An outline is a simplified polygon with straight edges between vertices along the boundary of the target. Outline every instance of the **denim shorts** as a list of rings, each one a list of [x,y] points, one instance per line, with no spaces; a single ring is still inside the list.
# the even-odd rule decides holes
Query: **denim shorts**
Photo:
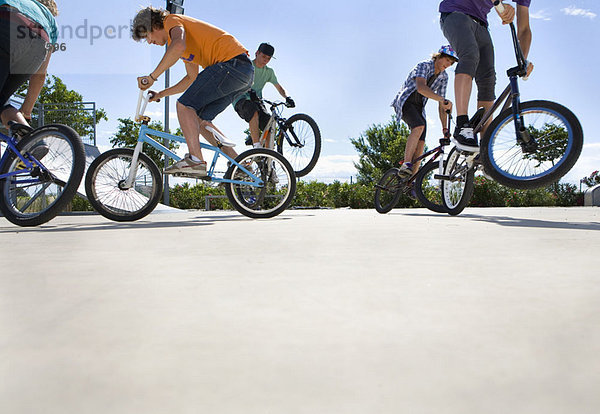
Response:
[[[253,83],[254,75],[254,66],[248,57],[244,53],[226,62],[220,62],[207,67],[199,73],[196,79],[177,101],[185,106],[193,108],[201,120],[211,121],[229,105],[231,105],[234,99],[238,96],[248,91]]]

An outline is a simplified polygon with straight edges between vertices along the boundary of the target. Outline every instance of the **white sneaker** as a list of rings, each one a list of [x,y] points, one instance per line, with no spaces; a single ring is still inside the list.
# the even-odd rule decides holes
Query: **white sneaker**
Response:
[[[207,176],[207,165],[205,161],[201,161],[199,162],[192,160],[189,154],[185,154],[184,158],[170,166],[165,169],[163,173],[170,174],[176,174],[180,173],[185,174],[191,174],[201,176]]]

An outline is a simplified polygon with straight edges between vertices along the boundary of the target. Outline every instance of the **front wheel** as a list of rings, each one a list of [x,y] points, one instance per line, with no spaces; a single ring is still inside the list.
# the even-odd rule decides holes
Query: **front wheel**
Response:
[[[103,216],[113,221],[133,221],[141,219],[153,211],[160,199],[162,192],[162,175],[153,160],[143,153],[139,154],[133,186],[128,189],[125,185],[132,167],[133,149],[120,148],[107,151],[102,154],[92,162],[88,170],[85,181],[86,194],[91,205]]]
[[[518,140],[511,107],[499,114],[492,122],[486,131],[481,143],[481,160],[487,174],[501,184],[518,189],[531,189],[546,186],[557,181],[571,169],[580,155],[583,144],[583,130],[577,118],[568,108],[556,103],[547,101],[529,101],[521,104],[521,113],[524,128]]]
[[[457,215],[461,213],[468,204],[473,194],[474,188],[474,154],[470,153],[464,153],[453,148],[450,152],[446,161],[444,172],[445,179],[442,180],[442,199],[447,212],[451,215]]]
[[[34,131],[17,144],[17,150],[33,163],[34,167],[29,170],[17,155],[11,152],[7,156],[0,174],[17,173],[10,177],[0,180],[0,208],[7,219],[18,226],[35,226],[40,225],[50,220],[63,211],[67,204],[71,201],[79,186],[85,170],[85,153],[82,141],[77,133],[68,126],[57,124],[44,126]]]
[[[439,213],[448,213],[442,199],[442,187],[443,181],[434,177],[439,171],[439,162],[431,162],[420,168],[415,179],[414,184],[415,194],[418,200],[423,206],[432,211]]]
[[[378,213],[385,214],[392,210],[397,204],[405,186],[405,182],[400,177],[398,173],[400,169],[396,168],[390,168],[383,176],[375,186],[374,203],[374,207]]]
[[[290,162],[297,177],[301,177],[306,175],[313,169],[317,162],[321,151],[321,136],[319,128],[316,122],[309,116],[305,114],[295,114],[289,118],[277,136],[277,151],[285,157]]]
[[[283,212],[292,201],[296,191],[296,178],[291,165],[281,154],[269,149],[255,148],[244,152],[235,159],[236,163],[231,165],[224,178],[235,181],[225,185],[226,194],[230,202],[237,211],[250,218],[271,218]]]

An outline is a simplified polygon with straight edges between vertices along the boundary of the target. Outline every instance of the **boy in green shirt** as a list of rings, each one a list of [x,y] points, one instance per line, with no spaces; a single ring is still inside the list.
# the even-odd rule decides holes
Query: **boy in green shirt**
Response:
[[[262,90],[267,83],[272,83],[275,87],[282,97],[286,99],[286,106],[291,107],[295,106],[293,99],[287,95],[287,93],[279,83],[273,69],[267,66],[274,53],[274,47],[267,43],[262,43],[259,47],[256,53],[256,58],[252,61],[255,68],[253,85],[250,92],[243,95],[233,102],[233,106],[240,117],[249,123],[250,133],[252,139],[253,147],[260,147],[260,130],[265,128],[270,116],[262,104],[252,99],[251,94],[254,93],[258,98],[262,98]]]

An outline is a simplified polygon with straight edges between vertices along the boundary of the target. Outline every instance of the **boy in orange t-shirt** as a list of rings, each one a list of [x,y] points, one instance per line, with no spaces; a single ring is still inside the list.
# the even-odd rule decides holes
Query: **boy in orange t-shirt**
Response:
[[[143,90],[150,88],[160,75],[181,59],[186,66],[186,76],[176,84],[164,90],[154,93],[149,101],[156,101],[163,97],[184,92],[177,102],[177,112],[180,126],[187,143],[189,151],[182,160],[165,169],[165,173],[183,173],[199,175],[207,175],[207,165],[203,158],[199,141],[200,133],[211,145],[217,145],[213,135],[205,127],[210,126],[218,130],[211,122],[214,118],[233,102],[234,98],[250,89],[254,75],[254,68],[246,50],[236,38],[224,31],[208,23],[186,16],[169,13],[161,9],[147,7],[138,13],[132,22],[132,37],[137,41],[144,39],[150,44],[162,46],[168,44],[167,50],[158,65],[149,75],[138,77],[138,86]],[[233,158],[238,155],[231,147],[223,147],[223,151]],[[199,67],[205,68],[199,74]]]

